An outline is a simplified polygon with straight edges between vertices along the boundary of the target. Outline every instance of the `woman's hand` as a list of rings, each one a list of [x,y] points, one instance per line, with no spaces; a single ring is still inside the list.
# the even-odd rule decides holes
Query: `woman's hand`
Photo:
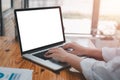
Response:
[[[71,42],[73,43],[68,43],[63,46],[63,48],[69,52],[70,53],[77,55],[84,55],[84,53],[85,47],[81,46],[75,42]]]
[[[45,55],[45,57],[53,58],[54,59],[58,60],[62,62],[65,62],[65,57],[66,59],[69,54],[70,53],[66,52],[63,48],[53,48],[49,50]]]
[[[68,63],[69,64],[73,67],[80,71],[81,71],[80,61],[81,63],[82,59],[81,58],[73,54],[68,53],[67,51],[62,48],[53,48],[49,50],[45,55],[45,57],[47,57],[55,59],[59,61]]]

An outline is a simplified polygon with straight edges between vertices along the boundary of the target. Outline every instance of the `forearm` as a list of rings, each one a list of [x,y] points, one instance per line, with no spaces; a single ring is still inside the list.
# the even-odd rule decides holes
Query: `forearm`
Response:
[[[75,55],[71,54],[70,54],[65,58],[65,62],[66,62],[76,69],[80,71],[81,71],[81,68],[80,63],[83,59]]]
[[[91,48],[87,48],[84,50],[84,54],[89,57],[92,57],[99,60],[103,60],[102,51],[101,49],[93,48],[95,49]]]

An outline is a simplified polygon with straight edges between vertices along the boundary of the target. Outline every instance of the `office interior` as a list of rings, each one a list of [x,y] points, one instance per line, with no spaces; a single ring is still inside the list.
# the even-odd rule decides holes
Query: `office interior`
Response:
[[[33,8],[42,7],[57,6],[61,6],[62,12],[63,22],[65,31],[65,35],[69,37],[74,37],[74,38],[78,37],[83,38],[88,38],[92,40],[96,47],[100,48],[108,46],[109,47],[119,47],[120,33],[120,17],[119,12],[120,14],[120,9],[119,3],[120,1],[116,0],[1,0],[0,3],[0,36],[7,36],[11,38],[11,39],[15,39],[17,35],[16,29],[16,25],[14,15],[14,9],[25,8]]]
[[[92,47],[100,48],[107,47],[120,47],[120,4],[119,6],[120,1],[118,0],[0,0],[0,51],[4,52],[2,53],[0,53],[0,62],[0,66],[14,67],[21,68],[27,68],[34,69],[35,71],[33,74],[33,80],[85,80],[84,76],[79,74],[74,73],[74,74],[68,71],[64,71],[59,74],[61,75],[55,74],[45,68],[29,62],[30,61],[25,61],[20,58],[20,55],[16,55],[15,53],[19,53],[20,54],[19,48],[17,46],[16,48],[17,36],[16,23],[15,19],[14,12],[15,9],[34,8],[46,7],[53,6],[60,6],[62,10],[63,23],[65,32],[65,35],[66,39],[73,41],[82,41],[84,42],[89,39],[91,41],[92,45]],[[14,53],[12,53],[12,51],[17,51]],[[40,76],[42,78],[37,78]],[[9,62],[6,61],[10,60]],[[11,56],[11,60],[10,57],[9,56]],[[14,56],[12,55],[15,54]],[[5,36],[5,40],[4,38]],[[3,62],[2,60],[3,58]]]
[[[65,31],[66,36],[80,37],[87,38],[92,38],[97,39],[97,41],[93,40],[92,40],[95,45],[101,48],[101,47],[108,46],[112,47],[109,45],[109,41],[114,45],[112,45],[113,47],[117,47],[120,45],[118,45],[120,37],[120,22],[119,17],[120,17],[119,13],[120,13],[119,1],[117,0],[111,0],[107,1],[103,0],[1,0],[0,5],[1,3],[0,10],[0,31],[0,35],[3,36],[8,36],[12,38],[13,40],[16,36],[16,32],[15,27],[16,26],[14,18],[14,9],[25,8],[45,7],[54,6],[61,6],[62,12],[63,21],[64,25]],[[101,46],[100,46],[98,45],[102,43],[105,45]],[[104,44],[105,42],[106,44],[106,45]],[[108,45],[107,43],[108,41]],[[98,43],[99,42],[101,43]]]

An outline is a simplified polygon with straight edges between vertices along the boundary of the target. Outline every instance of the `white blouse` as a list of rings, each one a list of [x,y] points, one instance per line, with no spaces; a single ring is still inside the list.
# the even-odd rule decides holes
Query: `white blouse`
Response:
[[[102,55],[105,61],[101,61],[91,58],[87,58],[81,61],[80,63],[82,70],[82,72],[87,80],[120,80],[120,48],[102,48]]]

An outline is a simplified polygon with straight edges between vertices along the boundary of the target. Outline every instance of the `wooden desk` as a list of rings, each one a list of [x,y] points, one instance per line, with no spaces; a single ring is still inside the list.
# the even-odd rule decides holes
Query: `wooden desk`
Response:
[[[10,40],[10,38],[4,37],[0,37],[0,66],[4,67],[19,68],[23,68],[35,70],[33,72],[33,80],[85,80],[84,76],[83,75],[79,73],[75,73],[71,72],[67,69],[60,72],[60,74],[57,74],[41,66],[27,60],[22,58],[20,54],[20,51],[18,42],[13,40]]]

